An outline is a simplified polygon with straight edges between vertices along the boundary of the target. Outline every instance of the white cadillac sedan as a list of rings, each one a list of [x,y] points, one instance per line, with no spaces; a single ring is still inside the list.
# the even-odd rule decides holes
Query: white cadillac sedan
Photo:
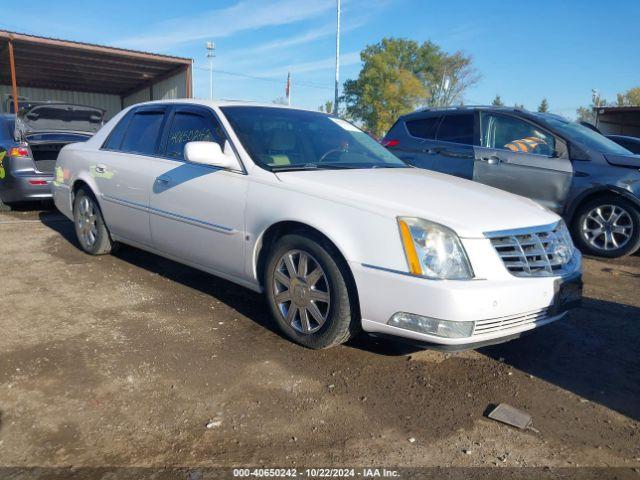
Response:
[[[505,341],[563,317],[582,295],[581,259],[561,218],[533,201],[470,181],[407,166],[354,125],[326,114],[270,105],[180,100],[140,104],[124,110],[87,142],[66,146],[58,157],[53,192],[57,208],[74,222],[79,244],[88,254],[107,254],[119,241],[217,275],[240,285],[264,293],[279,328],[290,339],[309,348],[324,348],[343,343],[362,330],[456,350]]]

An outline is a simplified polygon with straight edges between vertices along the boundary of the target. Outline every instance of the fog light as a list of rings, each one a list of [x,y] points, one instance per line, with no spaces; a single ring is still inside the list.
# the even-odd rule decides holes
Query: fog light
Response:
[[[392,316],[387,325],[417,332],[448,338],[460,338],[469,337],[473,334],[474,325],[474,321],[453,321],[441,320],[409,313],[399,312]]]

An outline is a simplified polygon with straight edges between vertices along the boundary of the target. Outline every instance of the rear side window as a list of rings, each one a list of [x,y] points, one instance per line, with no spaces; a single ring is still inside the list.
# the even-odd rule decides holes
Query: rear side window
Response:
[[[443,119],[438,130],[437,139],[441,141],[444,141],[463,144],[473,145],[474,141],[474,113],[466,114],[446,115]]]
[[[211,118],[208,118],[201,114],[189,112],[177,112],[174,116],[168,136],[167,141],[166,155],[173,159],[184,159],[184,147],[188,142],[197,141],[213,141],[219,143],[222,149],[224,146],[224,135],[219,124]]]
[[[417,119],[407,121],[406,124],[407,129],[412,136],[424,139],[433,139],[435,135],[435,131],[439,121],[441,117],[437,116],[430,117]]]
[[[126,128],[131,118],[130,114],[125,115],[113,129],[110,134],[103,146],[104,149],[117,151],[121,149],[122,142]]]
[[[164,116],[164,111],[139,111],[134,114],[127,128],[123,138],[121,150],[125,152],[152,155],[156,153],[159,137],[162,127]]]

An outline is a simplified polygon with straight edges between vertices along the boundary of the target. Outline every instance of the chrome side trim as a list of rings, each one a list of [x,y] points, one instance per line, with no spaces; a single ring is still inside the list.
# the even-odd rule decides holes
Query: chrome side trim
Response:
[[[100,196],[106,201],[120,205],[135,208],[135,209],[148,212],[149,210],[147,206],[142,204],[121,199],[107,195],[103,194]]]
[[[150,207],[148,213],[178,221],[196,226],[206,228],[220,233],[231,234],[238,233],[235,229],[211,223],[190,217]]]
[[[235,229],[190,217],[167,211],[147,206],[134,202],[102,194],[102,198],[107,201],[139,210],[174,220],[215,231],[220,233],[229,234],[234,234],[238,232]]]
[[[361,265],[366,268],[368,268],[383,271],[390,273],[398,274],[415,278],[423,278],[417,276],[410,273],[384,267],[374,265],[370,264],[362,263]]]

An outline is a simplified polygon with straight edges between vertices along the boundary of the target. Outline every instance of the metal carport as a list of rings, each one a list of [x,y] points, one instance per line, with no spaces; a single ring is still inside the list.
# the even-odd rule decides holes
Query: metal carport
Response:
[[[106,109],[108,118],[129,105],[149,100],[192,97],[192,59],[185,58],[30,35],[0,29],[0,112],[10,109],[8,98],[13,100],[13,111],[18,110],[18,100],[23,98],[29,101],[61,101],[92,106]]]
[[[640,106],[613,106],[609,107],[601,107],[596,109],[596,127],[600,129],[604,134],[613,135],[623,135],[640,137]]]

